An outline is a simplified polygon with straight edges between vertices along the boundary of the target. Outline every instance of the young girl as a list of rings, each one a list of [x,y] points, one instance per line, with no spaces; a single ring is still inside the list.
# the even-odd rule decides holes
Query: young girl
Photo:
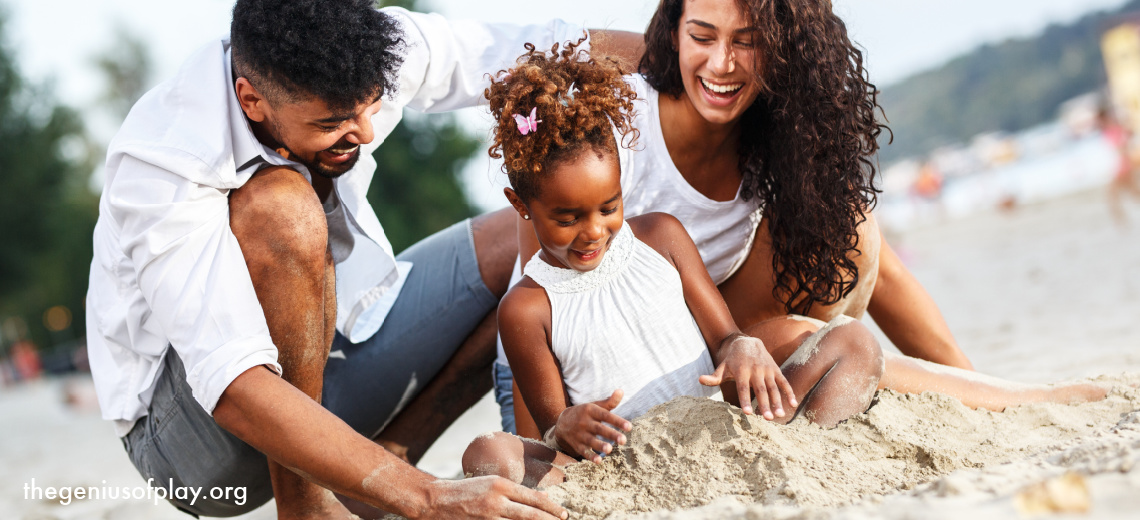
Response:
[[[464,471],[476,475],[496,474],[530,485],[546,485],[563,479],[559,467],[579,457],[599,462],[615,443],[624,445],[631,421],[652,407],[680,395],[709,396],[722,381],[736,381],[725,397],[738,399],[749,414],[754,390],[760,414],[785,423],[798,414],[828,426],[867,409],[882,372],[883,358],[876,341],[860,322],[838,318],[807,339],[782,367],[777,367],[761,341],[739,331],[703,264],[699,252],[677,219],[657,212],[624,222],[616,132],[629,147],[638,135],[630,124],[635,95],[614,65],[589,59],[570,45],[552,55],[529,48],[517,67],[491,85],[486,94],[497,122],[491,156],[502,157],[511,185],[504,193],[522,218],[531,222],[541,248],[524,267],[525,278],[506,294],[499,307],[499,329],[522,396],[544,436],[545,445],[498,432],[475,441],[464,456]]]

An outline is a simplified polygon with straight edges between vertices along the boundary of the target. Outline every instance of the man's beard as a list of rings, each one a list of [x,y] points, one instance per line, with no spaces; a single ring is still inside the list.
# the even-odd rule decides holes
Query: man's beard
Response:
[[[351,159],[335,167],[319,162],[318,158],[320,153],[314,154],[313,161],[296,160],[303,165],[312,173],[328,179],[334,179],[339,177],[351,170],[360,158],[361,149],[359,147]]]
[[[287,146],[279,136],[282,134],[275,121],[270,120],[269,123],[270,134],[281,146],[288,154],[287,159],[297,162],[306,167],[310,173],[329,179],[334,179],[339,177],[351,170],[359,160],[362,148],[358,146],[354,156],[347,161],[334,167],[329,165],[324,164],[319,161],[319,152],[315,153],[311,160],[307,160],[302,158]],[[341,143],[337,143],[327,149],[335,148]]]

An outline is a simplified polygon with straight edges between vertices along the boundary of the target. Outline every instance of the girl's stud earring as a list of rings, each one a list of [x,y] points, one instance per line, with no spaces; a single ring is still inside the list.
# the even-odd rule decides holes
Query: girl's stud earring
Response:
[[[523,215],[524,220],[530,220],[530,216],[528,215]]]

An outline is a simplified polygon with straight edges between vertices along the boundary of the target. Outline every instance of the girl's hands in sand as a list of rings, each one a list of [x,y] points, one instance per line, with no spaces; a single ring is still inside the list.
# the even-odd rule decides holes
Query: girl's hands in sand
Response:
[[[745,414],[753,414],[751,392],[755,391],[760,414],[767,420],[785,416],[781,395],[787,396],[789,402],[793,407],[798,405],[793,390],[760,339],[740,334],[734,334],[723,341],[717,353],[717,367],[713,374],[699,377],[700,383],[707,386],[716,386],[727,381],[735,381],[742,409]]]
[[[616,427],[627,433],[631,428],[630,422],[611,412],[622,401],[623,391],[619,389],[614,391],[608,399],[572,406],[564,410],[559,416],[553,433],[560,449],[568,453],[599,464],[602,460],[601,454],[609,454],[613,448],[612,444],[623,445],[627,442],[626,436],[613,428]],[[599,436],[610,441],[605,443]]]

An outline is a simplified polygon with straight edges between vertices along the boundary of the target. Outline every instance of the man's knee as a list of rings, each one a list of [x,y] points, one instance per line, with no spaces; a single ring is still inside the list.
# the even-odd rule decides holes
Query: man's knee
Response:
[[[515,260],[518,255],[517,213],[510,207],[472,218],[472,231],[475,244],[475,249],[479,270],[485,284],[496,296],[501,297],[507,290]]]
[[[230,193],[230,223],[248,263],[278,263],[284,260],[300,262],[323,266],[327,248],[327,226],[323,208],[310,183],[298,172],[282,167],[266,169],[256,173],[244,186]]]

